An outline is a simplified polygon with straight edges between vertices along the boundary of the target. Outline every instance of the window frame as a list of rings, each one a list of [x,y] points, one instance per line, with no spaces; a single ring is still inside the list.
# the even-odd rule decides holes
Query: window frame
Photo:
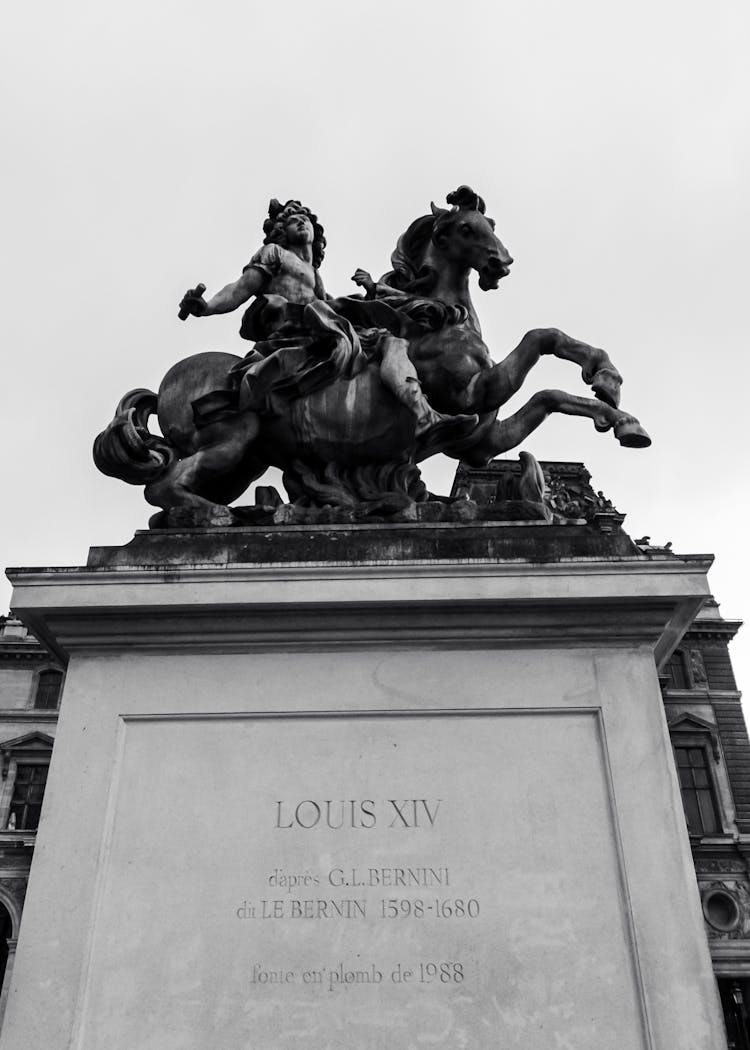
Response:
[[[0,741],[0,776],[3,782],[10,780],[10,785],[6,785],[3,796],[5,800],[0,815],[2,819],[2,832],[12,834],[17,832],[21,835],[36,835],[36,829],[26,828],[8,828],[8,822],[10,818],[15,794],[18,767],[32,766],[49,768],[54,742],[54,738],[45,733],[34,731],[9,740]],[[43,790],[40,805],[40,814],[44,795]],[[10,786],[9,797],[6,793]]]
[[[669,723],[669,729],[676,774],[688,832],[691,840],[695,840],[728,834],[727,817],[717,774],[717,769],[721,760],[719,737],[716,727],[694,715],[684,714]],[[701,751],[704,756],[707,787],[714,814],[716,827],[713,831],[695,831],[691,829],[688,820],[688,811],[685,805],[685,789],[682,782],[677,754],[678,749]],[[699,815],[700,811],[697,795],[699,788],[692,788],[696,793],[696,804]]]
[[[686,650],[680,646],[674,650],[664,665],[664,670],[668,676],[667,688],[680,691],[692,690],[692,676],[690,672],[690,667],[689,658]],[[682,680],[681,684],[675,681],[675,670],[679,670],[679,676]]]
[[[12,791],[5,822],[6,830],[12,830],[22,832],[37,832],[46,789],[49,766],[49,759],[45,760],[38,758],[22,758],[15,760],[15,771],[13,782]],[[34,788],[38,788],[39,784],[34,782],[34,773],[38,770],[44,770],[44,775],[41,793],[38,802],[32,802],[29,797],[32,793]],[[18,806],[23,806],[24,818],[11,829],[8,825],[14,810]],[[38,808],[35,824],[31,825],[27,822],[28,809],[33,806]],[[27,786],[26,799],[22,802],[16,802],[16,796],[20,786]],[[32,773],[27,785],[19,784],[19,775],[21,771]]]
[[[32,695],[32,709],[36,711],[59,711],[61,698],[65,680],[65,673],[63,669],[51,663],[46,663],[35,671],[33,682]],[[53,706],[47,705],[41,706],[38,702],[40,689],[45,675],[51,674],[59,675],[59,685],[56,696],[56,701]]]

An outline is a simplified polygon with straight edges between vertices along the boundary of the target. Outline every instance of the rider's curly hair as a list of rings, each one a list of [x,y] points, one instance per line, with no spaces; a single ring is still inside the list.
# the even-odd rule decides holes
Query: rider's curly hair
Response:
[[[269,203],[269,217],[264,221],[263,230],[265,235],[264,244],[276,243],[286,248],[286,240],[285,223],[291,215],[302,214],[310,220],[313,227],[314,236],[312,244],[313,267],[318,269],[324,258],[326,243],[323,227],[318,221],[317,216],[309,209],[296,200],[289,200],[284,204],[274,198]]]

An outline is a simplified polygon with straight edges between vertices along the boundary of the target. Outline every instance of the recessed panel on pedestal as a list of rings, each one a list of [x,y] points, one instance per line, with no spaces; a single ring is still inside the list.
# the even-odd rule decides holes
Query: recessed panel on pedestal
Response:
[[[636,960],[601,725],[596,710],[489,711],[410,714],[131,717],[123,719],[77,1027],[77,1050],[352,1050],[488,1050],[502,1047],[641,1050],[646,1046]]]

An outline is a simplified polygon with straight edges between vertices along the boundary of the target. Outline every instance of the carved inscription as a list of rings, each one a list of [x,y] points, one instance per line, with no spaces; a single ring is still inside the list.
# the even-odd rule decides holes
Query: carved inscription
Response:
[[[295,803],[280,800],[276,802],[275,827],[281,829],[301,828],[308,830],[318,827],[325,827],[335,830],[346,828],[357,829],[372,829],[384,822],[388,828],[403,828],[434,827],[442,799],[389,799],[378,805],[372,800],[316,800],[306,799]]]
[[[264,875],[261,886],[240,900],[235,909],[235,919],[254,924],[272,922],[287,928],[297,923],[340,922],[399,924],[441,924],[470,923],[478,918],[482,910],[479,897],[459,892],[461,877],[447,864],[395,860],[391,865],[364,865],[338,860],[334,864],[291,870],[278,865]],[[444,802],[443,798],[329,799],[275,799],[270,821],[273,831],[285,835],[326,831],[367,832],[377,828],[394,834],[394,848],[405,831],[432,833],[438,824]],[[363,960],[358,952],[356,962],[339,958],[322,959],[319,966],[280,965],[280,961],[253,961],[249,976],[250,986],[311,985],[329,993],[353,986],[414,985],[457,986],[468,976],[464,961],[453,958],[415,958],[386,963],[379,959]]]
[[[288,985],[299,984],[317,986],[329,992],[345,989],[351,985],[412,984],[440,984],[449,986],[460,984],[465,980],[464,967],[460,962],[420,962],[412,966],[399,963],[393,968],[384,971],[372,963],[352,969],[341,961],[329,968],[296,970],[272,969],[255,962],[250,980],[250,985]]]

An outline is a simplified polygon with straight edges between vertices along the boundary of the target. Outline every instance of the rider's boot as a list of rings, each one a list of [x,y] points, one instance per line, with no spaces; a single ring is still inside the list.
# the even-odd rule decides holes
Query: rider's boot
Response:
[[[408,346],[405,340],[390,336],[384,342],[381,361],[381,377],[392,392],[414,415],[417,423],[416,434],[422,456],[469,436],[478,424],[479,419],[477,414],[445,414],[435,411],[425,397],[415,368],[408,356]]]
[[[479,417],[475,414],[445,414],[437,412],[430,406],[422,394],[419,409],[416,413],[417,419],[416,435],[421,453],[459,441],[469,436],[479,423]]]

